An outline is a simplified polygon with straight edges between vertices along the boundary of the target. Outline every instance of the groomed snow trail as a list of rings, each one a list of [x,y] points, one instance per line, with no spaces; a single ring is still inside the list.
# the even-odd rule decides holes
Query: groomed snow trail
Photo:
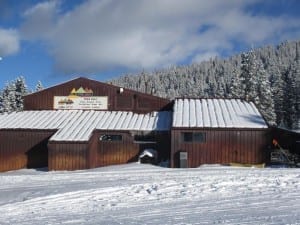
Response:
[[[194,169],[171,169],[139,164],[129,164],[120,166],[114,166],[90,170],[67,172],[45,172],[33,170],[24,170],[2,173],[0,175],[0,224],[31,224],[35,225],[46,224],[151,224],[265,224],[300,224],[300,169],[265,169],[239,168],[216,166],[207,166]]]

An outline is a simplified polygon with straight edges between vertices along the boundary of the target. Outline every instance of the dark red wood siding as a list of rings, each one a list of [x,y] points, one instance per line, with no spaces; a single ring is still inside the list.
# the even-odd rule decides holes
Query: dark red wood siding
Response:
[[[137,143],[134,141],[134,137],[131,132],[123,131],[94,131],[94,132],[89,142],[55,142],[53,141],[48,144],[49,153],[48,162],[48,166],[49,170],[73,170],[93,168],[98,167],[119,164],[123,164],[131,162],[136,162],[141,151],[147,148],[153,148],[157,150],[159,154],[159,160],[164,160],[169,158],[170,148],[170,137],[169,132],[163,132],[155,133],[155,137],[156,143]],[[122,135],[122,141],[100,141],[99,138],[103,135]]]
[[[77,89],[81,87],[86,88],[93,89],[93,96],[108,96],[108,110],[113,111],[130,111],[138,113],[147,113],[152,111],[156,111],[170,109],[170,100],[150,95],[127,89],[123,89],[124,91],[120,94],[120,87],[115,86],[108,84],[92,80],[85,78],[79,78],[68,82],[28,95],[24,97],[24,110],[52,110],[54,105],[54,96],[68,96],[73,88]]]
[[[267,148],[271,143],[270,133],[268,129],[264,130],[246,130],[228,129],[230,130],[222,129],[173,129],[171,132],[171,138],[172,142],[171,147],[171,167],[179,167],[179,152],[187,152],[188,156],[188,167],[197,167],[203,164],[220,164],[235,163],[256,164],[266,162],[268,161],[268,152]],[[183,132],[203,132],[206,136],[206,141],[202,143],[193,142],[189,143],[182,141],[181,134]]]
[[[55,131],[26,130],[0,130],[0,171],[6,171],[19,169],[24,168],[32,168],[47,167],[48,163],[48,156],[47,143],[49,138]]]
[[[164,160],[169,158],[170,148],[170,136],[169,132],[163,132],[155,133],[155,139],[156,143],[142,143],[134,141],[134,136],[131,132],[123,131],[95,131],[90,141],[89,146],[89,160],[90,168],[118,164],[122,164],[132,162],[136,162],[140,153],[146,148],[153,148],[157,150],[159,156],[159,160]],[[99,139],[103,134],[110,135],[122,135],[122,141],[100,141]]]
[[[56,142],[50,142],[48,145],[48,154],[49,152],[48,161],[48,169],[51,170],[72,170],[87,169],[89,168],[88,161],[88,143]]]

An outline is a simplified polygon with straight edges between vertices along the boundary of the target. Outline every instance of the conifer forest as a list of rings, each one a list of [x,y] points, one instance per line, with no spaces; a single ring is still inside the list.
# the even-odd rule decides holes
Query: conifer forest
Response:
[[[276,46],[267,46],[255,49],[224,59],[218,57],[202,62],[189,65],[173,66],[163,69],[151,71],[143,71],[137,74],[125,74],[107,82],[115,85],[171,99],[178,97],[223,98],[239,98],[254,102],[269,124],[291,129],[300,129],[300,41],[287,41]],[[22,96],[32,92],[27,87],[24,77],[20,76],[14,80],[6,83],[0,91],[0,113],[8,113],[14,111],[21,111],[23,108],[23,103]],[[44,88],[42,84],[39,80],[34,91],[38,91]]]
[[[247,52],[235,55],[227,59],[216,58],[190,65],[180,66],[173,66],[169,68],[150,72],[144,71],[138,74],[127,74],[111,81],[112,84],[172,99],[179,97],[227,98],[241,98],[254,102],[269,124],[291,129],[300,129],[300,41],[287,41],[276,46],[267,46],[260,48],[252,49]]]

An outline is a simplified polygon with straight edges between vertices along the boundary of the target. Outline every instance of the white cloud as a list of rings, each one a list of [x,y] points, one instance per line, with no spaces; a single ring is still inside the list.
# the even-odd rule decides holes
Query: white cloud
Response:
[[[43,39],[41,38],[50,39],[51,37],[52,32],[55,28],[55,21],[58,16],[58,10],[59,4],[55,1],[48,1],[50,2],[45,2],[39,3],[31,8],[25,11],[24,15],[25,21],[21,28],[21,32],[23,36],[23,39],[36,39],[34,38]]]
[[[13,54],[18,52],[19,50],[19,37],[17,31],[13,29],[1,29],[0,27],[0,56],[2,57],[4,56]]]
[[[248,45],[259,44],[277,38],[286,30],[292,27],[299,29],[299,23],[289,18],[276,18],[250,15],[245,11],[245,7],[256,1],[241,1],[237,0],[227,1],[212,0],[208,1],[188,0],[161,0],[143,1],[137,0],[127,1],[99,0],[92,0],[84,2],[71,11],[64,12],[60,11],[60,5],[55,1],[40,3],[28,10],[24,15],[25,21],[21,29],[23,36],[28,39],[38,39],[43,40],[49,44],[49,51],[53,55],[57,68],[67,73],[94,73],[113,69],[118,67],[131,69],[154,68],[176,63],[190,57],[196,60],[205,59],[213,54],[219,55],[222,51],[231,51],[235,40]]]

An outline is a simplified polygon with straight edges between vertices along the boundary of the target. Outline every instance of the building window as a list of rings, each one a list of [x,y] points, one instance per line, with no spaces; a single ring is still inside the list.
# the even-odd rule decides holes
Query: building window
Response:
[[[193,141],[196,142],[201,142],[201,143],[206,141],[206,139],[205,141],[206,137],[205,133],[199,132],[197,132],[193,134]]]
[[[191,132],[185,132],[183,133],[182,134],[183,138],[183,142],[193,142],[193,133]]]
[[[154,135],[134,135],[134,142],[139,143],[156,143],[156,139]]]
[[[106,135],[101,135],[99,139],[101,141],[122,141],[122,135],[108,135],[104,134]]]
[[[183,132],[182,135],[182,141],[185,142],[193,142],[202,143],[206,141],[206,134],[202,132]]]

